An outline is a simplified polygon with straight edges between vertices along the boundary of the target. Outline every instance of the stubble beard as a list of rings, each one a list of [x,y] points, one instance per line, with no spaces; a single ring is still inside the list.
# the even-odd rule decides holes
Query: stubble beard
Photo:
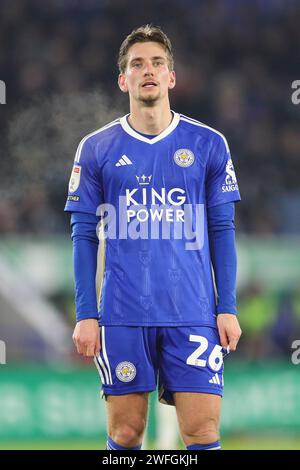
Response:
[[[150,98],[141,98],[141,100],[140,100],[143,105],[147,107],[151,107],[155,106],[158,100],[158,98],[152,98],[148,97]]]
[[[140,95],[139,100],[144,106],[148,107],[152,107],[156,105],[159,100],[160,96],[158,95],[154,96],[141,96]]]

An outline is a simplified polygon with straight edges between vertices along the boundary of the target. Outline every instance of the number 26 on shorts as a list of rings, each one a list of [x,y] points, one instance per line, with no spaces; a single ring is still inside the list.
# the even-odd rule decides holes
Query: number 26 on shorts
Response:
[[[186,363],[190,365],[201,367],[206,367],[208,362],[209,367],[214,371],[218,372],[221,368],[223,363],[223,349],[221,345],[215,345],[208,358],[208,360],[204,359],[199,359],[205,352],[208,348],[208,340],[204,336],[196,335],[189,335],[189,341],[192,342],[199,343],[199,345],[195,351],[187,358]]]

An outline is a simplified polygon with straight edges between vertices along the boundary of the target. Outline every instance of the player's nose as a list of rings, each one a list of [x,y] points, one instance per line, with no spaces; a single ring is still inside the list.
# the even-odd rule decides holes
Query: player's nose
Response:
[[[153,65],[151,61],[147,62],[145,62],[144,70],[144,74],[145,76],[149,75],[153,75],[154,73],[154,69]]]

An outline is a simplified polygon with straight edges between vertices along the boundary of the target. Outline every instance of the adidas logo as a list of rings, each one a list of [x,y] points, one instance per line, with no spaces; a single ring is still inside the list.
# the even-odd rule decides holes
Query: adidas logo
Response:
[[[218,374],[216,373],[209,381],[209,383],[220,385],[221,385],[221,382]],[[222,381],[222,378],[221,379]]]
[[[124,154],[118,161],[115,165],[116,166],[122,166],[131,165],[133,164],[131,160]]]

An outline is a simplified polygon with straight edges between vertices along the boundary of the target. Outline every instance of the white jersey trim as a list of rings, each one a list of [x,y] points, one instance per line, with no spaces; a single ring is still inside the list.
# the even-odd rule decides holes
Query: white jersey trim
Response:
[[[108,359],[106,348],[105,335],[105,328],[103,325],[101,328],[102,338],[101,345],[104,361],[106,364],[108,370],[109,378],[109,384],[112,384],[112,378],[110,365]]]
[[[94,362],[98,370],[102,384],[104,384],[105,383],[104,376],[100,367],[98,360],[96,356],[94,356]]]
[[[75,155],[75,162],[78,163],[79,163],[83,146],[87,139],[95,135],[104,131],[109,128],[114,126],[120,124],[120,120],[118,117],[117,119],[95,131],[89,134],[82,139],[79,144]]]
[[[203,127],[208,129],[214,132],[220,136],[221,136],[225,144],[225,146],[228,153],[229,151],[229,146],[227,141],[225,137],[222,133],[211,127],[204,124],[199,121],[193,119],[181,114],[180,116],[180,120],[187,122],[196,126]]]
[[[128,124],[127,120],[128,114],[120,118],[120,123],[123,129],[126,133],[139,140],[147,143],[151,145],[156,143],[156,142],[160,141],[170,134],[177,126],[180,120],[180,116],[179,114],[172,111],[172,112],[174,116],[172,121],[170,125],[161,133],[155,137],[153,138],[148,138],[140,134],[136,131]]]
[[[112,378],[110,365],[108,359],[106,350],[105,337],[105,328],[101,326],[101,350],[96,357],[95,355],[94,357],[94,361],[100,375],[102,383],[108,385],[112,385]],[[101,353],[102,351],[103,358],[101,357]]]

